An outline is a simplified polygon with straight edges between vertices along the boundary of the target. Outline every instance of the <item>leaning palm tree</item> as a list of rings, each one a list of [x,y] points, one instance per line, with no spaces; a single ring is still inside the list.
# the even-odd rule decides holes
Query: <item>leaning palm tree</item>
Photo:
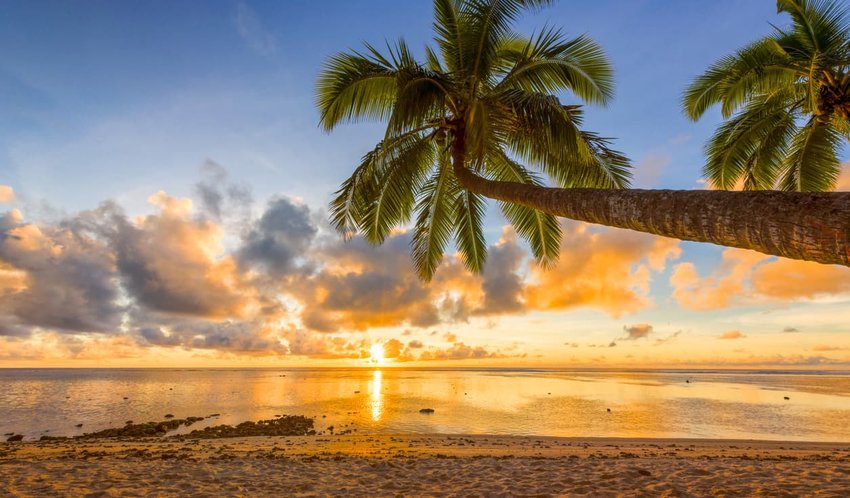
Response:
[[[630,161],[610,147],[610,140],[581,128],[582,107],[561,102],[557,95],[567,93],[583,103],[603,105],[612,100],[612,70],[600,47],[586,36],[569,38],[551,27],[527,38],[510,30],[521,12],[551,2],[544,0],[434,0],[436,49],[426,47],[424,62],[417,61],[403,40],[388,46],[384,53],[372,46],[331,57],[320,74],[317,91],[322,127],[328,131],[345,122],[374,119],[387,122],[384,138],[362,160],[331,202],[332,224],[347,237],[359,232],[372,243],[381,243],[394,228],[415,219],[412,242],[413,259],[422,278],[429,279],[439,265],[446,246],[453,237],[467,269],[480,272],[487,254],[482,228],[486,197],[498,201],[506,218],[528,242],[536,259],[545,266],[557,260],[560,234],[557,216],[678,238],[748,248],[789,257],[850,265],[850,195],[817,193],[629,190]]]
[[[820,0],[778,0],[778,11],[790,14],[793,22],[789,29],[776,28],[774,33],[715,63],[687,89],[683,101],[688,116],[695,120],[701,117],[709,107],[720,103],[725,123],[719,127],[706,146],[708,160],[704,168],[705,176],[715,188],[730,189],[738,186],[747,190],[780,188],[789,191],[827,191],[833,189],[840,170],[837,150],[850,136],[850,28],[846,17],[846,7],[836,2]]]

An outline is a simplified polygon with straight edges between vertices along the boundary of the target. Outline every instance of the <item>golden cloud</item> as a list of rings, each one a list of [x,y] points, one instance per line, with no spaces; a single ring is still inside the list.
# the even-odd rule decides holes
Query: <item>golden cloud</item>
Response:
[[[728,331],[723,333],[718,336],[719,339],[727,340],[745,338],[745,334],[737,330]]]
[[[559,265],[547,271],[532,265],[531,273],[533,282],[526,287],[524,294],[527,307],[538,310],[565,310],[583,306],[599,309],[615,317],[643,309],[650,305],[648,295],[652,272],[663,271],[667,261],[678,258],[682,252],[676,240],[626,230],[610,229],[596,230],[587,224],[575,222],[565,222]]]
[[[0,204],[9,204],[15,202],[15,194],[13,189],[9,186],[0,184]]]
[[[752,251],[739,249],[727,249],[723,251],[721,264],[707,276],[701,277],[693,264],[688,262],[677,265],[670,278],[670,284],[673,288],[673,296],[682,307],[694,310],[715,310],[737,305],[747,305],[777,301],[790,301],[815,298],[819,296],[850,293],[850,268],[836,265],[823,265],[818,263],[772,257]]]

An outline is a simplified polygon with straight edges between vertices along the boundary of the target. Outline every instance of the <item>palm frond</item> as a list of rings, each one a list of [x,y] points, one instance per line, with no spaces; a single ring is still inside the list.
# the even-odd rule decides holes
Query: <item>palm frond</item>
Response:
[[[474,93],[478,84],[489,82],[491,70],[496,64],[500,40],[510,34],[511,25],[524,10],[534,9],[551,3],[551,0],[465,0],[462,4],[462,13],[466,30],[462,33],[462,42],[464,49],[464,64],[462,71],[469,80],[469,90]]]
[[[448,71],[459,75],[464,65],[464,56],[465,50],[462,37],[463,30],[459,0],[434,0],[434,12],[435,20],[433,26],[436,36],[436,41]]]
[[[538,264],[545,268],[551,267],[557,263],[559,254],[561,237],[561,226],[555,216],[514,203],[500,202],[500,207],[504,215],[514,228],[518,235],[527,241]],[[496,147],[492,149],[487,160],[487,172],[492,179],[500,181],[520,183],[541,186],[545,185],[540,178],[512,159],[501,149]]]
[[[714,63],[687,88],[683,96],[683,108],[690,119],[698,120],[708,108],[718,103],[722,104],[723,115],[728,118],[751,96],[758,93],[767,93],[794,85],[797,74],[789,65],[788,56],[772,37],[757,41],[732,55],[725,57]]]
[[[322,68],[317,84],[317,106],[320,111],[320,125],[328,132],[341,122],[355,122],[362,119],[385,119],[391,111],[395,99],[396,89],[396,75],[393,69],[374,60],[355,53],[341,53],[331,57]]]
[[[528,91],[550,94],[555,94],[562,91],[570,91],[585,102],[606,105],[613,96],[613,71],[601,47],[585,35],[569,40],[565,39],[561,31],[551,28],[542,31],[522,46],[508,47],[500,51],[499,56],[511,64],[496,89],[517,88]]]
[[[787,100],[793,96],[786,93],[753,100],[745,109],[721,125],[706,145],[707,162],[704,168],[704,175],[713,187],[720,189],[731,189],[746,176],[752,176],[749,186],[753,186],[757,176],[760,185],[773,185],[776,181],[776,175],[788,141],[795,128],[793,111],[789,112]],[[765,176],[770,171],[773,175]]]
[[[837,157],[837,150],[840,145],[841,139],[841,134],[827,123],[821,123],[816,117],[812,117],[806,124],[799,129],[792,139],[785,160],[783,177],[781,181],[781,189],[792,191],[827,191],[834,188],[840,171],[840,164]]]
[[[848,30],[847,13],[848,7],[837,1],[815,0],[777,0],[777,11],[781,13],[788,13],[794,22],[792,32],[801,43],[807,48],[810,53],[826,53],[838,49],[846,38]]]
[[[469,190],[463,189],[458,192],[454,207],[455,237],[457,247],[466,268],[473,273],[480,273],[483,269],[486,260],[487,252],[486,242],[483,231],[483,220],[486,209],[486,205],[484,197]]]
[[[424,281],[430,281],[442,260],[445,249],[453,232],[454,214],[453,209],[459,189],[454,178],[450,161],[446,153],[441,153],[439,163],[428,180],[423,185],[415,209],[417,217],[411,242],[412,258],[419,275]]]
[[[430,138],[420,136],[393,150],[377,161],[374,181],[368,185],[372,188],[363,194],[368,200],[363,207],[359,229],[367,241],[374,244],[382,243],[391,230],[409,220],[415,200],[414,196],[427,172],[433,166],[435,159],[435,147]]]

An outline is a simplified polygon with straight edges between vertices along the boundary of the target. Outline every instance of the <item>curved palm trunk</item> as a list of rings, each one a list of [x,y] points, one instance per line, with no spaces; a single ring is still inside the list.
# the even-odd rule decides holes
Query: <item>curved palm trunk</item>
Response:
[[[492,181],[478,176],[464,166],[463,153],[456,145],[453,155],[453,169],[458,180],[467,189],[493,199],[515,203],[561,217],[614,227],[630,229],[683,240],[714,243],[725,246],[755,250],[763,253],[795,259],[850,266],[850,192],[812,193],[769,191],[742,191],[602,189],[577,188],[573,189],[552,188],[509,182]]]

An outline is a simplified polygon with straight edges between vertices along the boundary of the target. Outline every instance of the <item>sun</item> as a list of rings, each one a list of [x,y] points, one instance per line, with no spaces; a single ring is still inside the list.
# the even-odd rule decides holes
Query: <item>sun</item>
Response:
[[[380,364],[384,362],[385,356],[384,345],[380,343],[376,343],[370,347],[370,362]]]

